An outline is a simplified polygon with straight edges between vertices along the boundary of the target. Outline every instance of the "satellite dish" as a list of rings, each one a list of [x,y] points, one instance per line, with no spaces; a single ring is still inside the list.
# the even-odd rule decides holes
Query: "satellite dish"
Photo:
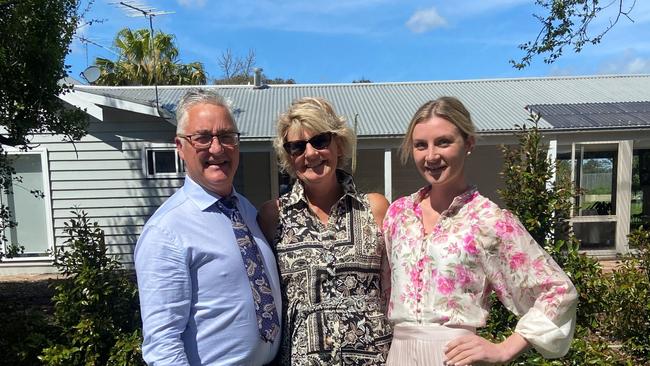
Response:
[[[83,71],[80,74],[87,82],[91,84],[93,83],[100,77],[101,71],[98,67],[93,65],[88,67]]]

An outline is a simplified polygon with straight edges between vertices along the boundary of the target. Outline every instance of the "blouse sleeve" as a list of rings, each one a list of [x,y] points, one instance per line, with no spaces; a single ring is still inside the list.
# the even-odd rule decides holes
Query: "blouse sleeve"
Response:
[[[490,220],[492,242],[486,251],[485,268],[488,280],[502,303],[520,318],[514,331],[524,337],[541,354],[547,358],[556,358],[564,356],[569,349],[575,328],[577,299],[577,291],[568,277],[553,259],[539,246],[517,218],[507,210],[500,210],[494,221]]]

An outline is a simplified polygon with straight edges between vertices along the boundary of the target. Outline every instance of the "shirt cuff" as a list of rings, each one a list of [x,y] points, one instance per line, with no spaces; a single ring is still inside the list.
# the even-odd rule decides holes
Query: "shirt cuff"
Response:
[[[575,329],[575,325],[576,319],[575,315],[576,305],[572,304],[571,308],[567,309],[566,313],[558,318],[555,322],[550,319],[542,312],[535,308],[531,308],[519,321],[514,331],[524,337],[540,354],[546,358],[558,358],[564,356],[569,350]]]

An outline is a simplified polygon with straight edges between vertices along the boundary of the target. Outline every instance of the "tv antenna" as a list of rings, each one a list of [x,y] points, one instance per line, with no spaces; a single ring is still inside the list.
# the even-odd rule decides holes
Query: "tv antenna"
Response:
[[[88,44],[91,44],[111,53],[116,56],[120,57],[120,54],[111,49],[84,36],[76,34],[72,36],[76,38],[83,44],[85,50],[86,62],[86,68],[84,71],[80,72],[80,76],[90,84],[92,84],[100,78],[101,74],[101,70],[95,65],[89,65],[88,54]]]
[[[113,3],[124,9],[126,11],[126,15],[130,17],[136,17],[143,16],[149,19],[150,33],[150,43],[153,65],[153,77],[155,94],[156,106],[159,116],[160,114],[159,98],[157,84],[157,77],[156,73],[157,67],[154,46],[154,40],[153,17],[161,15],[173,14],[173,12],[157,10],[157,9],[140,2],[125,0]]]
[[[87,44],[91,44],[102,49],[111,53],[116,56],[120,56],[120,54],[115,51],[114,50],[88,38],[82,35],[74,35],[74,37],[78,39],[81,43],[87,46]],[[87,65],[88,64],[88,60],[86,60]]]

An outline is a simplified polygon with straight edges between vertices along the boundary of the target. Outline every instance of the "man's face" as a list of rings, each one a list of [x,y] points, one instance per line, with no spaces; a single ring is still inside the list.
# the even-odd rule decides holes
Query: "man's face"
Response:
[[[209,147],[196,149],[187,138],[176,137],[175,142],[180,157],[184,160],[187,173],[192,179],[204,188],[221,196],[228,196],[232,191],[232,184],[239,162],[239,146],[223,146],[215,137]],[[206,103],[192,105],[187,112],[187,123],[183,135],[192,135],[202,133],[215,135],[230,132],[238,132],[234,122],[230,119],[228,111],[223,107]]]

